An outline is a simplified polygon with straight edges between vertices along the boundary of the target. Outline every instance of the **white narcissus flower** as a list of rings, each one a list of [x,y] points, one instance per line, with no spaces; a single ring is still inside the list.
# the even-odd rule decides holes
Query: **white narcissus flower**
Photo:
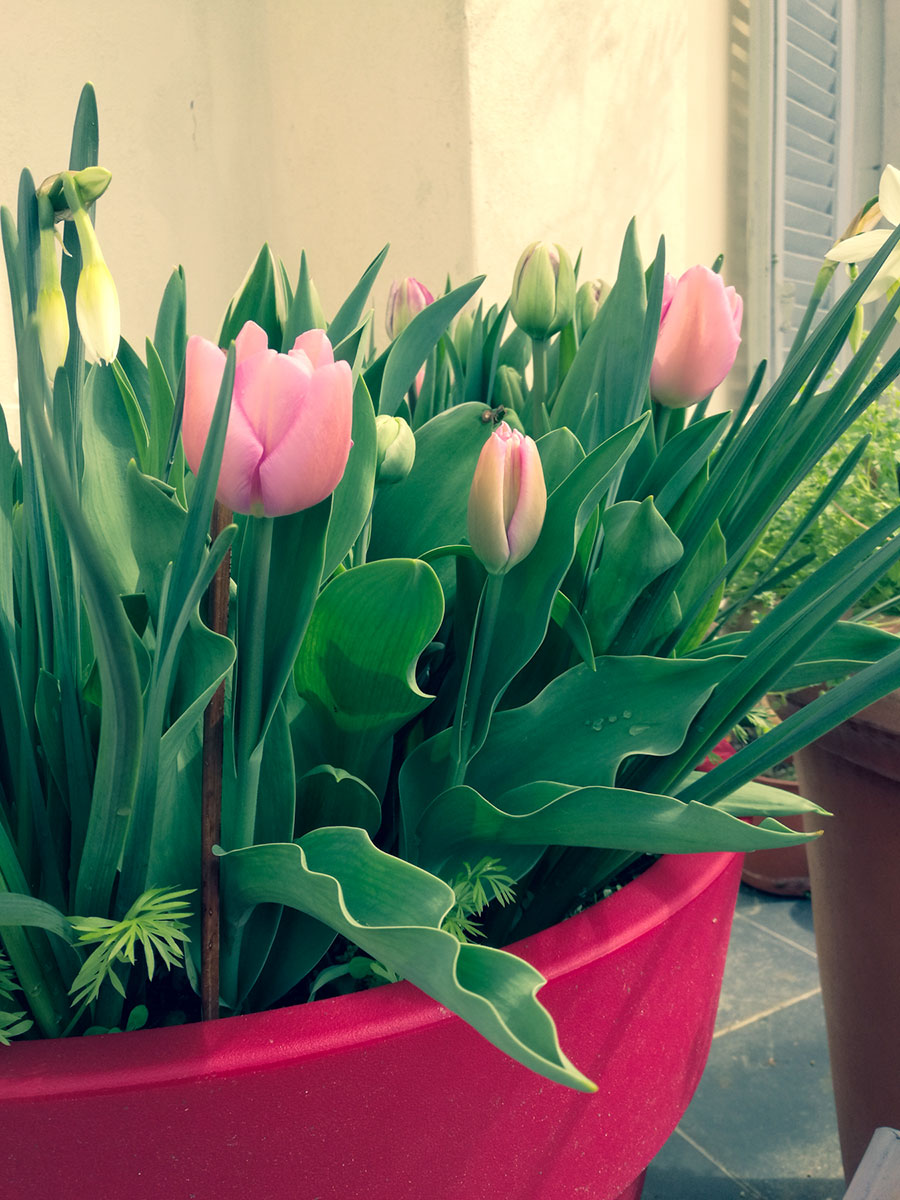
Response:
[[[891,234],[891,230],[878,229],[862,232],[838,242],[826,255],[828,260],[847,263],[859,263],[873,257],[881,248]],[[900,170],[887,164],[882,175],[879,188],[878,207],[883,217],[893,226],[900,224]],[[892,284],[900,278],[900,246],[897,246],[882,265],[861,298],[862,304],[883,296]]]

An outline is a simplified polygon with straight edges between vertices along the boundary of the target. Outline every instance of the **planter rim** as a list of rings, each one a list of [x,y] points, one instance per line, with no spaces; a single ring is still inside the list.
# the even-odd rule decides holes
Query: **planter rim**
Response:
[[[58,1098],[258,1071],[289,1057],[295,1060],[314,1059],[351,1047],[355,1048],[454,1019],[455,1015],[405,980],[363,992],[260,1013],[225,1018],[219,1021],[99,1036],[24,1042],[0,1049],[5,1068],[0,1079],[0,1100]],[[710,886],[737,857],[733,852],[663,856],[621,890],[563,922],[508,947],[542,972],[549,983],[574,973],[656,928]]]

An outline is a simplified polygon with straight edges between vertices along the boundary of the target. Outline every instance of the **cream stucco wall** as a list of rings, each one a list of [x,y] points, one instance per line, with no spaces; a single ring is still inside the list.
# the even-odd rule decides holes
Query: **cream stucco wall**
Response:
[[[622,233],[634,214],[646,255],[665,230],[671,269],[713,259],[725,243],[727,4],[718,0],[493,0],[214,0],[160,0],[150,6],[95,0],[89,6],[42,0],[39,6],[7,6],[0,52],[0,199],[14,207],[19,169],[28,164],[37,180],[66,165],[72,117],[82,82],[94,81],[100,106],[101,161],[115,178],[99,212],[98,231],[121,294],[124,334],[139,346],[153,327],[155,309],[171,268],[180,262],[187,270],[190,330],[214,336],[225,304],[263,240],[267,239],[295,273],[304,247],[327,312],[331,312],[385,241],[393,245],[375,300],[380,311],[391,277],[413,273],[438,291],[448,271],[455,281],[486,270],[488,299],[505,297],[518,252],[532,238],[545,237],[584,251],[584,276],[614,274]],[[15,406],[12,336],[5,288],[0,298],[0,386],[5,408]]]

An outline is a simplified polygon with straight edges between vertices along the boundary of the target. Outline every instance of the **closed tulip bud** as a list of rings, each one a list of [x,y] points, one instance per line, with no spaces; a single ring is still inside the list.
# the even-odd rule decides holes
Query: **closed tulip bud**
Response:
[[[494,392],[494,403],[506,409],[510,409],[521,416],[525,412],[526,400],[524,381],[521,374],[513,367],[504,364],[498,367]]]
[[[40,230],[40,286],[36,302],[36,316],[41,354],[47,375],[52,381],[57,370],[65,364],[69,340],[69,325],[67,309],[59,278],[55,242],[52,228]]]
[[[576,319],[579,330],[582,335],[592,323],[609,294],[610,286],[600,278],[583,283],[577,290],[575,307]]]
[[[114,281],[105,261],[89,217],[84,209],[78,209],[73,215],[79,239],[83,262],[76,293],[76,316],[87,356],[93,361],[111,362],[116,358],[120,336],[120,313],[118,296]]]
[[[665,277],[659,332],[650,378],[650,389],[654,400],[665,406],[679,408],[695,404],[707,397],[724,379],[733,365],[741,339],[742,300],[733,287],[726,287],[720,276],[705,266],[698,265],[685,272],[677,281],[670,274]]]
[[[534,241],[522,254],[515,270],[511,298],[511,311],[516,324],[534,340],[545,340],[563,328],[572,318],[575,306],[575,275],[570,259],[562,246]]]
[[[426,287],[413,277],[408,277],[392,284],[389,295],[386,316],[386,328],[388,335],[392,340],[405,330],[416,315],[434,301],[434,297]]]
[[[464,311],[458,318],[453,337],[453,341],[461,362],[465,364],[467,360],[469,347],[474,320],[474,314],[470,311]]]
[[[546,510],[547,496],[541,461],[535,442],[502,422],[484,445],[475,469],[468,502],[468,537],[474,552],[489,573],[495,575],[505,574],[531,552],[540,534]]]
[[[246,322],[235,341],[236,363],[233,396],[216,496],[225,505],[236,512],[261,516],[278,516],[310,508],[331,494],[343,476],[351,447],[352,401],[351,369],[345,361],[334,361],[331,345],[323,331],[315,328],[299,336],[288,354],[269,350],[266,332],[253,322]],[[195,474],[199,469],[226,364],[226,353],[210,341],[194,335],[187,343],[182,439],[187,462]]]
[[[376,417],[376,481],[380,486],[401,481],[409,474],[415,459],[416,444],[413,432],[406,420],[400,417],[383,414]]]

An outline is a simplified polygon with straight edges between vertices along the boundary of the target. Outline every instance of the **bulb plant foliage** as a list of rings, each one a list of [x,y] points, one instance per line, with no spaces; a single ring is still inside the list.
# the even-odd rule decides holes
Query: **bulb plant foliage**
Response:
[[[826,385],[861,295],[898,241],[893,233],[822,321],[812,320],[781,375],[765,385],[758,371],[737,414],[708,414],[704,394],[735,349],[740,305],[706,274],[684,306],[665,276],[664,247],[645,265],[630,226],[614,283],[575,313],[576,273],[561,247],[535,247],[514,280],[525,328],[503,307],[478,304],[479,278],[433,297],[419,286],[384,350],[374,350],[368,297],[387,250],[377,255],[335,313],[324,315],[304,256],[295,280],[265,246],[228,308],[216,344],[189,335],[184,274],[178,269],[167,283],[153,334],[138,348],[117,337],[108,287],[79,279],[103,258],[85,228],[98,182],[95,98],[86,88],[75,125],[71,172],[43,193],[24,172],[16,214],[1,212],[18,356],[23,445],[15,454],[0,429],[0,1032],[4,1040],[166,1023],[177,1008],[190,1014],[199,972],[200,800],[206,705],[225,683],[219,860],[221,903],[220,991],[223,1013],[238,1014],[319,995],[330,982],[409,979],[526,1066],[554,1081],[589,1092],[593,1085],[559,1045],[534,969],[504,947],[587,904],[648,855],[780,846],[799,840],[776,817],[815,806],[751,782],[758,773],[900,682],[899,640],[840,618],[900,556],[895,508],[798,586],[750,632],[717,633],[713,622],[727,586],[794,489],[900,368],[897,355],[869,378],[900,301],[896,295],[846,366]],[[768,689],[844,677],[843,683],[705,775],[694,768]],[[42,229],[59,223],[68,251],[59,276],[70,336],[41,336],[40,292],[55,289]],[[710,296],[724,337],[693,368],[680,338]],[[663,303],[670,314],[661,376],[677,361],[678,406],[662,408],[650,394]],[[231,598],[228,629],[214,630],[205,598],[213,578],[228,570]],[[229,513],[209,535],[216,496]],[[102,202],[115,220],[114,187]]]

